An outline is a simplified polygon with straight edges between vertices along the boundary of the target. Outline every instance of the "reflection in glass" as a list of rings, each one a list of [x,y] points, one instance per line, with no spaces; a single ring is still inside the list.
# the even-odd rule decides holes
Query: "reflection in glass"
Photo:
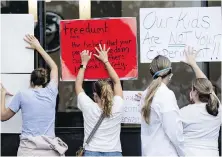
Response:
[[[52,1],[46,3],[46,47],[47,51],[50,55],[55,61],[60,68],[60,45],[59,30],[59,26],[60,20],[67,19],[78,19],[79,17],[79,2],[77,1]],[[80,111],[77,109],[76,96],[74,90],[74,82],[64,82],[60,81],[59,86],[59,97],[58,112],[73,112]],[[59,75],[60,77],[61,72],[60,70]]]
[[[149,64],[141,64],[140,59],[139,34],[140,36],[139,27],[139,8],[149,8],[184,7],[198,7],[202,4],[199,2],[194,3],[191,1],[182,2],[176,1],[121,1],[91,1],[91,12],[92,18],[99,17],[137,17],[137,32],[138,54],[138,61],[139,75],[138,80],[133,80],[123,81],[123,89],[132,91],[136,90],[141,91],[145,90],[152,79],[149,73]],[[79,5],[78,1],[53,1],[46,3],[46,16],[47,27],[46,32],[47,50],[60,67],[60,60],[59,37],[58,30],[59,32],[58,24],[61,19],[79,19]],[[194,77],[194,75],[191,68],[181,63],[173,63],[173,71],[174,75],[170,84],[170,88],[175,92],[178,102],[178,106],[182,107],[188,103],[188,95],[190,88],[191,82]],[[74,82],[60,82],[59,88],[60,92],[60,96],[58,110],[60,112],[80,112],[77,108],[77,104],[76,96],[74,90]],[[221,79],[221,68],[220,63],[209,63],[210,67],[209,70],[210,78],[217,87],[220,95],[221,87],[220,83]],[[85,89],[87,93],[91,94],[91,82],[86,82]]]

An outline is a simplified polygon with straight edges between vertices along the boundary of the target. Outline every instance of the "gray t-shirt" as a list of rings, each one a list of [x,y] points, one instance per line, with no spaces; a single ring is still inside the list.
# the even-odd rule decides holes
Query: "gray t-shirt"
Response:
[[[44,88],[34,89],[35,88],[30,88],[26,90],[18,92],[14,97],[8,106],[14,113],[18,112],[20,108],[21,109],[22,117],[22,131],[21,136],[25,137],[26,136],[36,136],[45,135],[53,137],[55,136],[54,130],[55,124],[55,115],[56,99],[58,92],[58,84],[55,80],[51,80],[49,84]]]

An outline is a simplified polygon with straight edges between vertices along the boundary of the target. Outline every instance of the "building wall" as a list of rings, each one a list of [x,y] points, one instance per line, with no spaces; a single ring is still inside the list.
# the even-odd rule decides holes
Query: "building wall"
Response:
[[[75,153],[82,144],[84,135],[83,132],[83,118],[81,113],[77,108],[76,101],[76,96],[74,90],[74,82],[60,82],[59,87],[59,91],[56,119],[56,135],[65,141],[68,145],[69,149],[66,155],[69,156],[75,155]],[[152,7],[188,7],[201,6],[201,2],[195,1],[196,2],[189,1],[185,2],[171,1],[165,1],[161,2],[155,1],[100,1],[91,1],[92,9],[91,7],[92,18],[99,17],[135,17],[139,18],[139,8]],[[53,1],[46,4],[46,47],[47,51],[60,67],[60,56],[59,58],[60,51],[59,46],[58,21],[62,19],[79,19],[79,4],[75,1]],[[192,72],[186,67],[179,63],[173,64],[174,76],[170,87],[176,94],[180,108],[184,106],[189,102],[187,98],[190,87],[190,83],[194,76]],[[122,124],[121,140],[124,156],[137,156],[141,155],[140,129],[140,125],[130,125]],[[132,81],[122,81],[124,91],[125,90],[144,90],[152,79],[147,69],[149,69],[149,64],[139,64],[139,79]],[[19,145],[19,134],[1,134],[1,156],[15,156]],[[200,65],[205,72],[209,74],[210,79],[214,83],[219,95],[221,95],[221,63],[212,63],[208,64],[202,63]],[[23,2],[11,3],[10,8],[4,8],[3,13],[27,13],[27,3]],[[87,94],[91,95],[91,83],[87,82],[84,84]],[[220,3],[212,3],[209,5],[220,5]],[[138,31],[138,40],[139,38],[139,29]],[[182,71],[186,71],[186,74]],[[139,26],[139,21],[137,25]]]

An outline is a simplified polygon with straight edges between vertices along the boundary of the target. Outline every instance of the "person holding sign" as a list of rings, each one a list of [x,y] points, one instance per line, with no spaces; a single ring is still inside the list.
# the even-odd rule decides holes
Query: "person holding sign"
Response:
[[[85,93],[82,86],[84,77],[84,74],[87,69],[87,65],[90,59],[92,54],[88,50],[84,50],[81,54],[81,59],[82,63],[78,73],[77,78],[75,84],[75,90],[78,97],[78,108],[83,112],[84,122],[84,132],[85,134],[83,148],[84,152],[84,156],[122,156],[122,152],[121,147],[120,138],[121,122],[124,108],[123,95],[120,79],[108,60],[108,56],[109,48],[107,49],[99,45],[100,49],[96,48],[98,54],[93,55],[103,62],[112,81],[114,85],[114,91],[111,85],[106,80],[102,80],[96,81],[93,85],[94,102],[90,97],[88,97]]]
[[[171,79],[172,75],[172,70],[171,63],[169,59],[163,56],[159,55],[154,58],[151,63],[150,68],[150,72],[153,77],[153,81],[151,83],[141,96],[140,104],[142,107],[141,132],[142,152],[142,156],[184,156],[184,148],[183,143],[184,145],[183,130],[182,121],[180,120],[179,109],[176,98],[174,92],[170,90],[167,86]]]
[[[47,73],[45,69],[41,68],[35,69],[31,74],[30,84],[30,88],[26,90],[18,92],[14,97],[8,106],[8,108],[5,107],[5,95],[8,94],[7,90],[1,87],[2,98],[1,103],[1,121],[5,121],[11,119],[21,108],[22,118],[22,132],[20,138],[20,145],[18,151],[18,156],[59,156],[63,155],[67,149],[67,145],[60,139],[55,137],[54,126],[55,128],[55,115],[56,99],[58,92],[58,69],[56,64],[41,46],[37,39],[32,35],[25,35],[27,36],[23,39],[30,45],[26,48],[32,49],[36,49],[46,62],[49,66],[51,70],[50,75],[50,81],[46,86],[47,80]]]
[[[221,119],[221,112],[220,101],[214,92],[212,84],[207,78],[201,70],[196,63],[194,56],[188,54],[193,54],[193,50],[189,47],[186,51],[186,59],[185,63],[191,66],[195,73],[196,77],[192,84],[192,89],[190,93],[190,99],[193,104],[184,107],[180,110],[183,124],[185,141],[185,152],[186,156],[219,156],[218,145],[218,141],[220,126],[222,122]]]

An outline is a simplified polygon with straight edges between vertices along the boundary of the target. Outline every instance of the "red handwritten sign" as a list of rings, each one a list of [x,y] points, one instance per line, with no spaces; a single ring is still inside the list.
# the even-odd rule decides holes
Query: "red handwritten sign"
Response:
[[[109,56],[109,61],[121,79],[128,79],[137,78],[138,74],[137,57],[137,46],[136,35],[137,31],[136,26],[136,18],[112,18],[110,19],[101,19],[79,20],[64,20],[60,22],[61,59],[62,69],[62,80],[66,81],[70,81],[75,80],[78,73],[81,62],[80,54],[84,49],[88,50],[93,53],[97,53],[95,49],[99,44],[106,44],[106,48],[110,47]],[[96,59],[93,55],[87,66],[85,74],[85,79],[92,80],[109,78],[108,74],[103,63]]]

